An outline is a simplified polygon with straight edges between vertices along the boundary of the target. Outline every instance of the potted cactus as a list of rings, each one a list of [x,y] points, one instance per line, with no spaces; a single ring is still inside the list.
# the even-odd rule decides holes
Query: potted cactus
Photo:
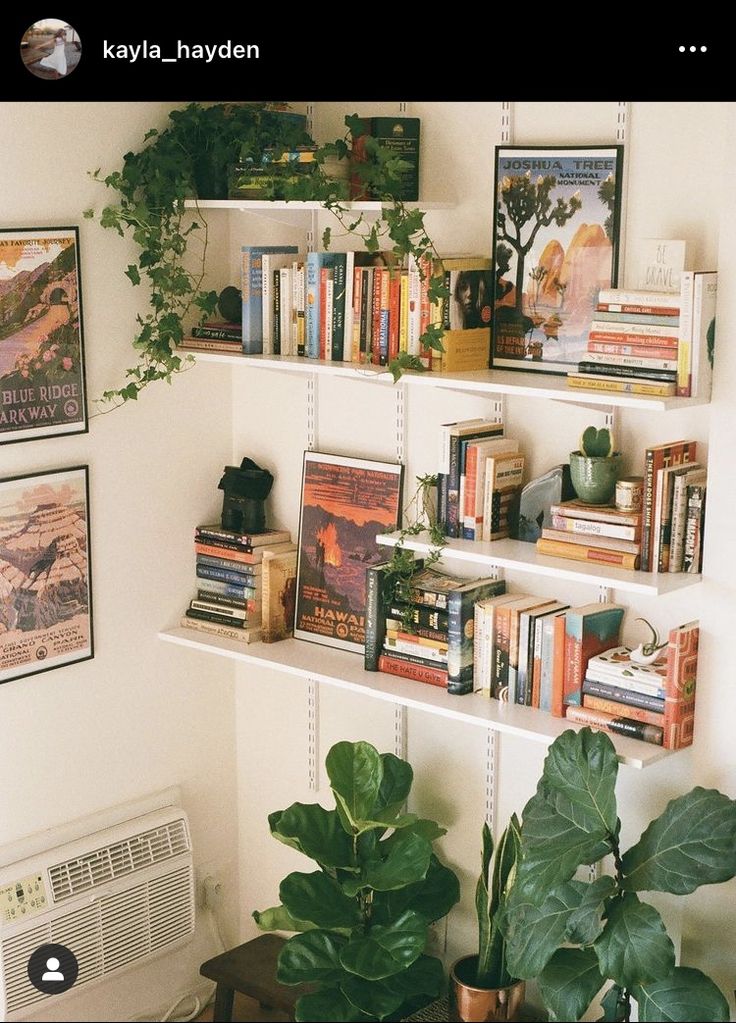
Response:
[[[570,453],[570,468],[572,485],[579,499],[584,502],[597,505],[611,504],[613,498],[620,467],[621,453],[614,450],[614,440],[612,432],[608,428],[598,429],[594,426],[588,426],[580,437],[580,449]]]
[[[492,873],[493,839],[488,825],[484,824],[482,834],[482,865],[476,888],[476,908],[479,930],[479,953],[465,956],[455,962],[450,973],[450,994],[451,1018],[469,1023],[517,1019],[524,999],[525,985],[509,973],[506,960],[506,940],[499,926],[503,908],[514,885],[521,847],[520,824],[514,813],[496,849]]]

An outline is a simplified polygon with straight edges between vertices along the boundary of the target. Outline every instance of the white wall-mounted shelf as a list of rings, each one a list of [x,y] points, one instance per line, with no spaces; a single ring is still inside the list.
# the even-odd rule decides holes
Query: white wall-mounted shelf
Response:
[[[454,697],[441,688],[381,673],[365,672],[361,655],[295,639],[269,644],[246,644],[179,627],[159,633],[159,638],[164,641],[252,665],[276,669],[285,673],[355,692],[393,704],[427,712],[495,731],[523,737],[548,746],[565,730],[579,726],[536,709],[502,703],[477,693]],[[611,738],[621,763],[642,769],[670,755],[670,751],[642,741],[612,734]]]
[[[270,220],[294,226],[308,225],[313,215],[330,212],[324,203],[318,201],[241,199],[201,200],[187,199],[184,206],[191,209],[235,211],[245,213],[251,213]],[[377,218],[383,209],[390,205],[379,201],[346,201],[340,201],[341,207],[351,212],[362,214],[370,219]],[[417,209],[427,211],[452,209],[455,204],[446,202],[408,202],[404,204],[408,209]]]
[[[633,571],[597,564],[580,562],[539,554],[535,544],[511,539],[502,539],[490,542],[448,539],[443,547],[442,559],[473,563],[488,569],[496,567],[575,581],[647,596],[657,596],[697,584],[703,579],[701,575],[682,573],[656,573]],[[402,547],[427,555],[433,548],[426,533],[411,537],[405,537]],[[399,533],[377,535],[378,544],[392,547],[397,545]]]
[[[580,390],[569,388],[564,377],[504,370],[480,370],[466,373],[408,372],[400,379],[412,387],[432,387],[482,395],[505,394],[515,396],[541,398],[585,406],[630,408],[647,411],[670,411],[710,404],[707,398],[681,398]],[[326,374],[391,384],[392,376],[385,367],[351,362],[330,362],[294,356],[250,355],[199,351],[182,348],[181,351],[194,355],[198,360],[244,367],[248,366],[273,371]]]

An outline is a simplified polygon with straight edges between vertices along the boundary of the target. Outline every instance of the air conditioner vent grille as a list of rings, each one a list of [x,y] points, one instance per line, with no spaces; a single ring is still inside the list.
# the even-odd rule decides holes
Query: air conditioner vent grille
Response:
[[[138,834],[119,842],[101,848],[77,858],[56,864],[49,869],[49,878],[53,896],[56,903],[126,875],[190,851],[188,833],[184,819],[179,819],[162,826]]]
[[[40,945],[51,942],[63,944],[73,950],[79,963],[79,975],[73,990],[95,979],[108,975],[193,933],[195,925],[192,860],[168,873],[127,888],[95,899],[83,899],[84,905],[56,917],[46,924],[36,926],[0,940],[0,968],[3,972],[6,1014],[13,1014],[47,997],[31,985],[27,973],[27,963],[32,952]]]

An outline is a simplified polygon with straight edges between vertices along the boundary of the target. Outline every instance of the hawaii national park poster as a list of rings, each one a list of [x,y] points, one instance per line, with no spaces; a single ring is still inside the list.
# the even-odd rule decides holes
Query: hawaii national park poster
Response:
[[[301,501],[295,637],[357,652],[363,652],[365,637],[366,568],[386,558],[376,542],[376,535],[397,529],[400,520],[403,466],[399,465],[305,451]]]
[[[0,230],[0,444],[83,432],[87,430],[82,332],[78,229],[72,227],[56,229],[43,228],[18,231]]]

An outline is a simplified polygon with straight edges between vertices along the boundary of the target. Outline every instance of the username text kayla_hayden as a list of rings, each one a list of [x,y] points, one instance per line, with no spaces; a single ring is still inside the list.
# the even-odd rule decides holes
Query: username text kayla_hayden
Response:
[[[145,60],[152,60],[170,63],[193,60],[202,61],[208,64],[216,60],[256,60],[261,57],[259,44],[235,42],[229,39],[216,43],[192,43],[181,40],[163,46],[145,39],[135,43],[121,43],[104,39],[103,44],[103,59],[134,63]]]

